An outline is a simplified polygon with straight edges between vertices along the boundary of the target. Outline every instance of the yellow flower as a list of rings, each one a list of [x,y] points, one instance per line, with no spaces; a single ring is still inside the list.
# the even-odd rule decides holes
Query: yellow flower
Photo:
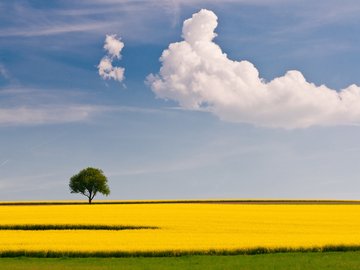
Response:
[[[284,204],[272,205],[220,204],[198,203],[194,204],[126,204],[80,205],[0,206],[0,225],[31,224],[68,224],[150,226],[160,227],[159,229],[123,230],[118,231],[106,230],[43,230],[33,231],[11,230],[0,230],[0,251],[14,251],[18,250],[39,251],[80,251],[84,252],[103,251],[127,251],[131,252],[142,251],[156,252],[167,251],[196,251],[223,250],[248,249],[260,247],[271,248],[301,248],[320,247],[328,245],[360,245],[360,205],[288,205]]]

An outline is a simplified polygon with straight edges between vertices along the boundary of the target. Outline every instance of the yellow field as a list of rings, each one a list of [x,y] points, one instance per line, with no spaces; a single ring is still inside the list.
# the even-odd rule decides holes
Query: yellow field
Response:
[[[360,205],[289,205],[285,204],[269,205],[223,204],[165,204],[70,205],[16,206],[0,205],[0,225],[29,224],[93,224],[145,226],[157,226],[161,229],[129,230],[118,231],[96,230],[59,230],[37,231],[0,230],[0,251],[14,251],[18,250],[41,251],[78,251],[82,252],[105,251],[194,251],[249,249],[260,247],[271,248],[299,248],[320,247],[328,245],[360,245]]]

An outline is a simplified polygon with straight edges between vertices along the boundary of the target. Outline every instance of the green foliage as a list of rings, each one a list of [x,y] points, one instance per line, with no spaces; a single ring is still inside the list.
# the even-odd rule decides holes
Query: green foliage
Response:
[[[152,226],[142,226],[120,225],[108,225],[86,224],[12,224],[14,225],[8,224],[10,225],[0,225],[0,231],[3,230],[117,230],[128,230],[151,229],[159,229],[158,227]]]
[[[90,204],[97,193],[101,193],[107,196],[111,193],[107,183],[107,179],[102,170],[95,168],[89,167],[82,170],[77,174],[71,177],[69,185],[71,193],[80,193],[88,198]]]
[[[321,253],[344,252],[360,252],[360,245],[339,245],[337,246],[311,247],[309,248],[268,248],[262,247],[245,249],[223,250],[191,250],[187,251],[177,250],[149,251],[73,251],[43,250],[35,251],[23,250],[4,250],[0,251],[0,258],[5,257],[32,257],[49,258],[66,257],[81,258],[96,257],[100,258],[115,257],[121,258],[122,257],[182,257],[198,255],[219,256],[230,256],[245,255],[252,256],[268,254],[275,254],[279,253],[283,254],[300,253],[308,254]]]

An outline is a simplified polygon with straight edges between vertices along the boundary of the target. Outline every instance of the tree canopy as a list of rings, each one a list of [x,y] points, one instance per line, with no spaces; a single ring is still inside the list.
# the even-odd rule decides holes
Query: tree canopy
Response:
[[[69,186],[71,193],[79,193],[87,197],[90,205],[97,193],[101,193],[107,196],[111,193],[108,185],[108,181],[102,170],[97,168],[88,167],[88,168],[82,170],[77,174],[71,177],[70,180]]]

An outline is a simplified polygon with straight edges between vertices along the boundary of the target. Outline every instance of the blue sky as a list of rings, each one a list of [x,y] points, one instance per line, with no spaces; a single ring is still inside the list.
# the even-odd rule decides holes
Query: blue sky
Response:
[[[0,200],[82,199],[79,195],[70,194],[68,187],[69,178],[83,168],[89,166],[102,168],[108,177],[111,190],[110,199],[178,199],[201,198],[312,198],[357,199],[360,195],[360,188],[358,159],[360,152],[358,119],[316,122],[308,126],[288,126],[296,121],[286,107],[281,113],[281,125],[267,119],[243,121],[242,115],[235,119],[219,110],[197,110],[184,106],[175,98],[162,99],[145,79],[150,73],[157,74],[164,63],[158,60],[170,43],[182,41],[182,22],[203,9],[212,10],[219,20],[214,41],[232,61],[248,60],[255,66],[264,80],[268,82],[283,75],[289,70],[299,70],[309,82],[339,91],[352,84],[360,85],[360,38],[357,34],[360,24],[359,16],[360,4],[356,1],[307,1],[262,0],[188,1],[184,0],[162,1],[91,0],[87,1],[3,1],[0,7]],[[122,82],[102,79],[98,74],[97,66],[105,53],[103,47],[106,34],[116,34],[126,46],[121,50],[122,59],[114,59],[114,65],[125,68],[125,78]],[[319,107],[324,100],[318,99]]]

